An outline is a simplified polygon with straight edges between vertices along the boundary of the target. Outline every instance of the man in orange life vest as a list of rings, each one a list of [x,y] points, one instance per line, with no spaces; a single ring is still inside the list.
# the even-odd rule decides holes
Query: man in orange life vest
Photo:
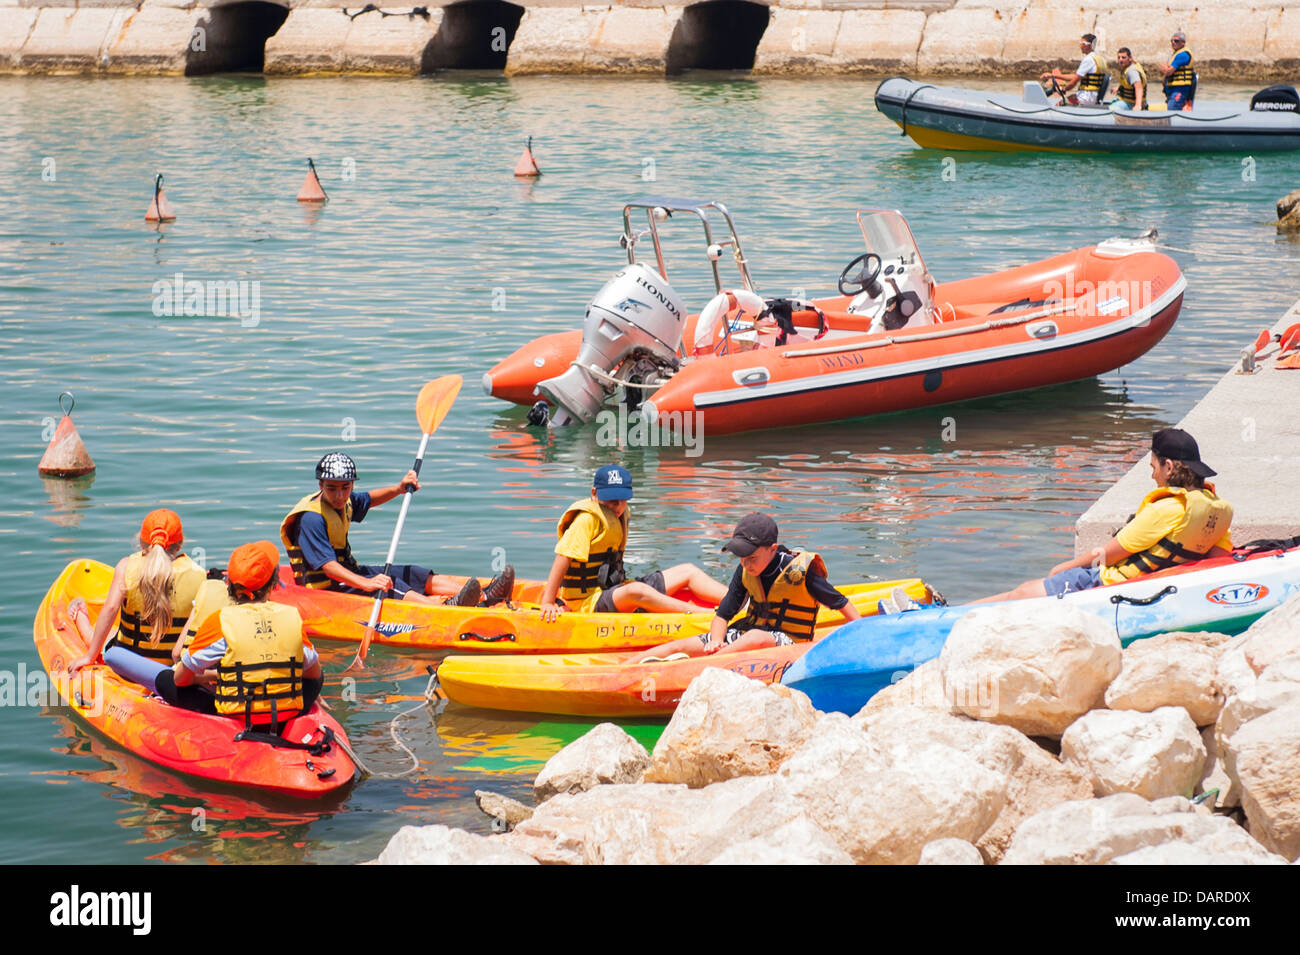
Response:
[[[1201,461],[1197,443],[1189,433],[1178,429],[1163,429],[1152,436],[1150,464],[1156,489],[1147,494],[1136,513],[1105,546],[1056,566],[1045,579],[1028,581],[1013,590],[974,602],[978,603],[1055,595],[1121,582],[1151,572],[1206,557],[1223,556],[1233,550],[1229,530],[1232,518],[1232,506],[1216,496],[1213,485],[1204,480],[1218,473]]]
[[[403,599],[424,603],[445,603],[466,606],[489,606],[509,598],[513,590],[514,568],[508,566],[484,588],[476,577],[470,577],[463,585],[453,577],[433,573],[418,565],[394,565],[389,573],[357,563],[347,542],[350,524],[363,520],[372,507],[384,504],[410,489],[417,492],[421,486],[414,470],[408,471],[400,484],[367,492],[355,492],[356,467],[349,455],[335,452],[324,455],[315,470],[319,491],[300,499],[281,524],[281,537],[297,583],[308,587],[378,595],[389,590]]]

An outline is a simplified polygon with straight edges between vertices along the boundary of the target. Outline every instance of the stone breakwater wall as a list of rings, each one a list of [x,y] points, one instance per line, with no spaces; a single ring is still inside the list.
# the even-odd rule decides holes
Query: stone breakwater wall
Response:
[[[708,0],[688,4],[638,0],[586,5],[569,0],[460,0],[450,3],[386,5],[362,13],[363,0],[348,5],[332,0],[228,0],[202,4],[188,0],[0,0],[0,72],[28,73],[195,75],[227,71],[260,71],[278,75],[343,73],[413,75],[447,69],[498,69],[508,73],[673,74],[692,69],[740,69],[768,75],[889,74],[1020,76],[1077,59],[1077,38],[1086,31],[1097,34],[1104,54],[1126,45],[1147,65],[1168,55],[1171,30],[1186,30],[1202,77],[1252,82],[1300,76],[1300,4],[1243,0],[1111,0],[1090,4],[1075,0]]]

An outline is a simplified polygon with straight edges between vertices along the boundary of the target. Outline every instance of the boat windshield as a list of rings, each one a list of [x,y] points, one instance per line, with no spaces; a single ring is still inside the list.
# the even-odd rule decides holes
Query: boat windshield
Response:
[[[919,264],[924,272],[925,266],[909,226],[900,212],[891,210],[859,210],[857,214],[858,223],[864,239],[867,251],[879,255],[885,264],[910,266]]]

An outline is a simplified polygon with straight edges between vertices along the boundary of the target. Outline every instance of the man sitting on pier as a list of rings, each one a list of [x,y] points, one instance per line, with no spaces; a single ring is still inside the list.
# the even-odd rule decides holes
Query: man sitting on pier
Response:
[[[1153,434],[1151,449],[1151,473],[1157,488],[1146,495],[1134,516],[1103,546],[1053,568],[1046,579],[1027,581],[1011,591],[974,602],[979,603],[1057,595],[1120,582],[1162,569],[1208,557],[1226,556],[1233,549],[1229,531],[1233,513],[1230,505],[1215,495],[1214,487],[1205,480],[1217,473],[1201,461],[1198,446],[1192,435],[1178,429],[1164,429]]]
[[[1107,61],[1095,50],[1096,36],[1089,33],[1081,36],[1080,45],[1082,58],[1074,73],[1063,74],[1058,67],[1040,75],[1040,81],[1053,80],[1053,91],[1061,95],[1063,103],[1082,105],[1098,105],[1108,67]],[[1067,96],[1077,85],[1078,91],[1076,96]]]

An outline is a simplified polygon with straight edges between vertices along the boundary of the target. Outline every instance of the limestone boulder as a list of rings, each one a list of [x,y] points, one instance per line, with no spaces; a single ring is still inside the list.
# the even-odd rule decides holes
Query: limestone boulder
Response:
[[[583,58],[591,34],[599,24],[605,10],[527,6],[508,50],[506,69],[508,76],[541,73],[580,73],[583,68]]]
[[[1149,802],[1136,794],[1124,793],[1091,800],[1062,803],[1024,821],[1016,832],[1002,864],[1029,865],[1058,864],[1103,864],[1126,857],[1126,862],[1135,862],[1131,855],[1152,847],[1172,846],[1171,853],[1233,854],[1263,862],[1279,861],[1232,821],[1224,816],[1196,812],[1187,800],[1176,796]]]
[[[973,842],[994,822],[1005,803],[1006,779],[949,745],[925,744],[899,758],[896,748],[876,746],[858,726],[837,721],[826,723],[781,768],[777,776],[816,823],[859,864],[915,864],[925,844],[947,836]]]
[[[697,788],[729,778],[773,773],[811,734],[819,715],[805,694],[780,685],[768,686],[725,669],[708,667],[691,682],[653,752],[651,764],[645,775],[646,782],[681,783]]]
[[[976,609],[963,616],[953,628],[939,659],[945,689],[958,711],[975,718],[1012,726],[1027,735],[1057,737],[1081,715],[1103,704],[1106,688],[1121,669],[1121,648],[1112,626],[1074,607],[1063,605],[1028,607],[1007,603]]]
[[[1246,691],[1228,698],[1215,726],[1216,742],[1222,769],[1231,784],[1223,794],[1219,805],[1235,806],[1240,804],[1241,793],[1236,766],[1236,752],[1232,739],[1238,731],[1250,722],[1277,709],[1300,705],[1300,684],[1259,679]]]
[[[832,64],[832,49],[843,15],[840,11],[808,10],[795,10],[775,7],[770,10],[770,20],[757,46],[753,72],[757,74],[806,74],[827,72]]]
[[[375,862],[380,865],[534,865],[538,863],[531,856],[502,844],[497,840],[441,825],[420,826],[404,826],[392,837]]]
[[[926,13],[918,9],[850,9],[844,11],[839,31],[835,36],[833,63],[838,71],[893,74],[898,73],[913,74],[917,69],[917,56],[926,24]]]
[[[1241,791],[1241,804],[1249,823],[1250,831],[1263,846],[1293,862],[1300,856],[1300,704],[1281,707],[1250,721],[1233,734],[1228,744],[1232,750],[1237,780]]]
[[[1228,698],[1245,693],[1252,688],[1257,679],[1254,671],[1246,660],[1245,645],[1246,638],[1243,633],[1220,648],[1214,678],[1215,686],[1226,702]]]
[[[998,9],[959,9],[932,13],[925,22],[917,57],[917,71],[922,74],[995,72],[1000,68],[1006,35],[1006,25]]]
[[[1088,798],[1094,793],[1091,781],[1080,769],[1066,765],[1016,729],[940,712],[924,707],[901,706],[871,714],[869,704],[853,720],[863,729],[871,745],[894,759],[905,760],[909,751],[928,745],[945,745],[954,748],[1004,779],[1007,794],[1001,811],[980,837],[974,841],[985,857],[995,864],[1003,855],[1017,826],[1023,819],[1060,802]]]
[[[732,846],[759,838],[806,813],[777,777],[740,777],[695,790],[679,784],[635,784],[599,786],[581,793],[558,795],[542,804],[533,815],[499,840],[547,864],[671,864],[689,861],[707,862]]]
[[[938,657],[918,666],[909,673],[901,674],[898,680],[876,693],[867,703],[859,715],[870,715],[895,706],[919,706],[947,713],[953,711],[952,702],[945,691]]]
[[[1200,734],[1185,710],[1179,707],[1162,707],[1150,712],[1096,710],[1083,716],[1068,728],[1061,740],[1061,758],[1064,763],[1076,766],[1089,777],[1098,796],[1131,793],[1150,799],[1179,795],[1191,795],[1202,776],[1206,753]]]
[[[918,865],[984,865],[984,860],[978,849],[970,843],[960,839],[944,838],[929,843],[923,848]]]
[[[475,803],[481,811],[492,818],[492,827],[495,832],[507,832],[520,822],[530,817],[534,811],[532,807],[498,793],[485,790],[475,790]]]
[[[0,70],[8,71],[17,67],[20,59],[19,55],[31,32],[40,11],[34,8],[11,6],[0,6]]]
[[[534,784],[534,795],[538,804],[560,793],[574,793],[584,791],[598,785],[639,782],[650,762],[650,757],[644,747],[618,726],[611,723],[601,723],[551,757],[536,778]]]
[[[1136,641],[1123,651],[1121,671],[1105,691],[1105,704],[1109,709],[1148,712],[1167,706],[1184,708],[1198,727],[1214,724],[1225,698],[1214,681],[1219,656],[1213,646],[1190,634],[1170,633]]]
[[[853,859],[805,815],[801,814],[761,836],[731,845],[707,862],[711,865],[853,865]]]
[[[1246,660],[1257,676],[1271,665],[1287,657],[1300,653],[1300,591],[1263,616],[1245,631],[1244,651]]]
[[[1300,230],[1300,188],[1290,192],[1276,203],[1277,217],[1277,229],[1285,231],[1291,231]]]

